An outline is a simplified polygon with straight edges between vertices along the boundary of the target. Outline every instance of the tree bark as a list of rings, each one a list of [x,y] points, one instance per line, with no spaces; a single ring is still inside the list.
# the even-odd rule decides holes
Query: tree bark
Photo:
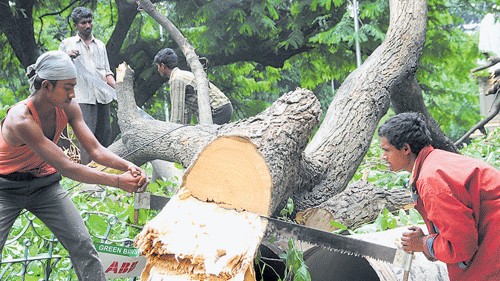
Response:
[[[15,1],[15,10],[11,9],[10,1],[4,0],[0,0],[0,27],[1,31],[4,32],[14,52],[24,68],[26,68],[35,62],[39,55],[39,51],[35,41],[32,12],[35,0],[19,1]]]
[[[425,42],[425,34],[427,6],[425,0],[409,1],[398,1],[392,0],[390,4],[391,15],[389,28],[385,40],[360,67],[350,74],[340,87],[332,102],[320,127],[305,151],[302,173],[304,185],[300,193],[294,195],[294,200],[299,210],[315,207],[328,199],[325,194],[335,195],[345,189],[367,151],[379,121],[386,113],[389,107],[392,95],[404,95],[399,88],[409,80],[413,80],[418,66],[418,62]]]
[[[333,220],[340,223],[350,229],[354,229],[358,227],[363,223],[375,220],[380,212],[385,208],[391,212],[399,210],[409,206],[413,206],[413,201],[409,191],[400,189],[386,190],[382,188],[376,187],[369,183],[364,181],[360,181],[349,185],[345,190],[329,199],[316,207],[307,209],[297,213],[297,221],[307,226],[312,227],[326,231],[332,231],[337,229],[329,223]]]

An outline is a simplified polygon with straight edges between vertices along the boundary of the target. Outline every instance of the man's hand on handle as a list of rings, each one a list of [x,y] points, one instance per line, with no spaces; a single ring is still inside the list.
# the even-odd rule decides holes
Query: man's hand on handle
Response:
[[[425,236],[421,228],[415,226],[411,226],[408,228],[411,232],[404,232],[402,237],[401,239],[401,243],[404,251],[408,252],[409,253],[418,252],[422,252],[424,251],[425,241]]]
[[[118,183],[117,187],[121,189],[131,193],[136,192],[141,193],[145,191],[149,182],[148,178],[145,171],[135,165],[131,165],[128,167],[128,171],[118,176]]]

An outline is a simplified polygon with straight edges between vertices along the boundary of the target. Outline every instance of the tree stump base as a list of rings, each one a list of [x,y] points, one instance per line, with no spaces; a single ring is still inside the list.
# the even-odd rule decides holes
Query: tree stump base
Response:
[[[225,209],[214,203],[204,202],[194,198],[189,190],[183,189],[171,199],[160,213],[148,223],[136,238],[135,245],[147,259],[147,264],[141,275],[141,280],[149,281],[160,280],[209,280],[213,281],[230,280],[248,281],[255,280],[253,265],[255,255],[266,228],[267,222],[254,213]]]

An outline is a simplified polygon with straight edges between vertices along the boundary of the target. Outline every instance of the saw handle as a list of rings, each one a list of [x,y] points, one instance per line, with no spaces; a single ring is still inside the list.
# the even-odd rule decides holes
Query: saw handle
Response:
[[[411,253],[409,258],[408,265],[407,269],[404,270],[403,281],[408,281],[409,279],[409,277],[411,269],[412,262],[414,258],[414,253]]]

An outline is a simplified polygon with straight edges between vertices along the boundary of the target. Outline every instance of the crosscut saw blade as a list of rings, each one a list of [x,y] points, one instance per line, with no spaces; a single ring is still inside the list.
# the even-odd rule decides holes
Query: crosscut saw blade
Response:
[[[323,248],[345,254],[371,258],[392,264],[405,270],[410,270],[412,255],[406,252],[401,249],[393,248],[366,241],[311,228],[297,224],[263,216],[260,216],[268,222],[265,236],[277,235],[276,236],[298,240],[322,247]]]
[[[94,85],[97,90],[99,91],[113,96],[113,99],[117,100],[116,96],[116,92],[115,89],[110,86],[94,74],[87,70],[85,66],[83,64],[80,58],[81,57],[78,57],[72,60],[75,66],[77,73],[80,79],[83,79],[89,83]]]

